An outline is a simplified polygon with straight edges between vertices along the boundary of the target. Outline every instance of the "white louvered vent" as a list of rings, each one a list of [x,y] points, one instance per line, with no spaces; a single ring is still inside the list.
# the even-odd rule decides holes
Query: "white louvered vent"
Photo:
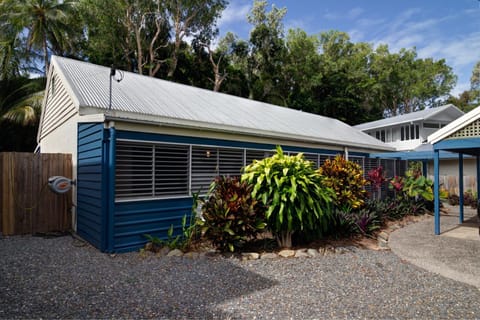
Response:
[[[218,153],[217,148],[213,147],[200,147],[192,146],[192,164],[191,189],[193,193],[206,194],[209,189],[210,184],[219,173],[218,160]]]
[[[115,185],[116,198],[126,198],[149,197],[153,196],[153,157],[154,149],[152,145],[131,144],[119,142],[117,145],[116,170]]]
[[[189,174],[188,170],[189,166],[189,147],[182,145],[157,145],[155,148],[155,196],[169,196],[188,195]]]
[[[244,149],[234,149],[220,148],[219,151],[219,175],[229,176],[233,177],[234,176],[239,176],[244,165]]]
[[[150,197],[159,197],[188,195],[189,146],[179,145],[157,145],[133,143],[118,141],[117,146],[116,171],[116,179],[115,190],[117,199],[130,199]]]

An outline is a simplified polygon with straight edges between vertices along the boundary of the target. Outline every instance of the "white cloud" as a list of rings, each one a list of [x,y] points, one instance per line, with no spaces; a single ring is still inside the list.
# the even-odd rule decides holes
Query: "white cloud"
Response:
[[[221,17],[218,22],[218,27],[222,27],[228,25],[240,22],[245,22],[246,24],[247,19],[247,15],[251,9],[251,4],[245,4],[234,2],[232,1],[223,12]]]

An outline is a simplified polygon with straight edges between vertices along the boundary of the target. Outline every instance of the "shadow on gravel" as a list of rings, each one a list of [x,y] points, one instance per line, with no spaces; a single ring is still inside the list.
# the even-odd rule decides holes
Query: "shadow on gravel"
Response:
[[[242,316],[218,310],[217,306],[227,300],[242,297],[247,297],[257,291],[268,289],[278,283],[242,268],[240,263],[219,257],[193,259],[168,257],[153,257],[141,258],[137,252],[112,256],[104,254],[89,246],[77,247],[71,237],[48,239],[29,237],[12,237],[0,240],[0,251],[2,255],[0,266],[0,318],[80,318],[84,319],[101,318],[151,318],[190,319],[194,318],[211,319],[227,318],[232,319]]]

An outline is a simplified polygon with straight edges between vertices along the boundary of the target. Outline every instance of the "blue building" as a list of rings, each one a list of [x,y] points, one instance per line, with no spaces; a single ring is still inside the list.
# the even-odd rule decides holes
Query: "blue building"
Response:
[[[38,136],[38,148],[40,152],[72,154],[75,185],[74,191],[73,226],[79,235],[101,250],[107,252],[121,252],[137,249],[146,243],[144,233],[164,237],[170,226],[181,227],[181,217],[191,213],[192,193],[205,194],[216,175],[239,175],[243,166],[254,160],[271,155],[276,145],[282,146],[285,151],[292,154],[301,152],[318,166],[326,159],[341,154],[365,167],[369,154],[394,150],[382,142],[338,120],[277,106],[118,70],[112,74],[110,68],[54,56],[49,71]]]

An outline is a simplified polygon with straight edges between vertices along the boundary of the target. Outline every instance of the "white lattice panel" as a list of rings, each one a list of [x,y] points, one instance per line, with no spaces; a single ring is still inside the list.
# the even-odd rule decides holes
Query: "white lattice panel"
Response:
[[[471,137],[480,137],[480,120],[477,120],[466,127],[454,133],[447,138],[448,139],[462,138]]]

